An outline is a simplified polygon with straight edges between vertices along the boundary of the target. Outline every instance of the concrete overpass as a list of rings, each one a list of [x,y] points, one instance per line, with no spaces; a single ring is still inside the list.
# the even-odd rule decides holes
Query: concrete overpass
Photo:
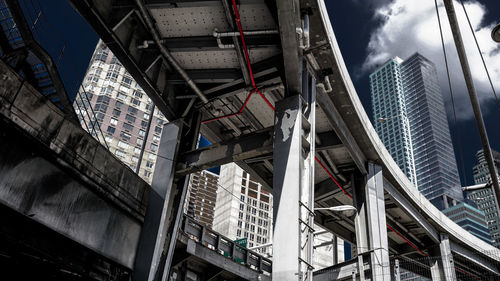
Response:
[[[465,276],[498,278],[500,259],[495,253],[496,249],[468,233],[443,215],[415,189],[390,156],[375,132],[360,102],[346,68],[322,0],[231,1],[153,0],[146,1],[70,0],[171,122],[164,129],[155,173],[137,246],[130,260],[120,263],[133,269],[133,280],[163,280],[175,272],[179,254],[177,243],[181,236],[182,208],[189,173],[234,161],[272,190],[274,197],[274,229],[272,278],[282,280],[324,280],[352,278],[375,280],[389,280],[397,259],[410,261],[434,280],[454,280]],[[357,257],[353,260],[313,274],[312,259],[312,225],[314,221],[355,245]],[[327,211],[313,211],[314,207],[323,207],[350,204],[358,209],[353,219]],[[214,144],[210,148],[196,149],[196,140],[200,132]]]

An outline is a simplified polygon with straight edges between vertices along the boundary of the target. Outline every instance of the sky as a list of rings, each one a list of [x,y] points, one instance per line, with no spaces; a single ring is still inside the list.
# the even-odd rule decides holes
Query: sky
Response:
[[[453,113],[446,75],[437,19],[433,0],[325,0],[334,31],[352,80],[369,117],[372,117],[368,75],[380,64],[391,57],[398,56],[405,59],[415,52],[419,52],[430,59],[436,64],[448,118],[462,184],[473,184],[472,167],[476,164],[475,154],[481,147],[479,136],[448,24],[442,1],[438,0],[445,44],[448,57],[458,122],[454,122]],[[41,22],[39,31],[42,36],[56,32],[61,35],[48,43],[42,42],[57,59],[64,43],[66,47],[61,60],[62,75],[70,94],[74,94],[74,88],[81,82],[98,39],[94,31],[72,8],[68,0],[52,0],[50,1],[36,1],[33,10],[41,7],[45,17]],[[495,101],[461,6],[458,1],[455,5],[468,55],[490,140],[493,149],[500,150],[500,107],[496,105]],[[468,13],[483,53],[495,87],[500,95],[500,45],[489,39],[492,26],[500,21],[500,0],[479,0],[477,1],[464,1]],[[21,1],[28,4],[34,1]],[[463,158],[463,169],[460,154]]]
[[[472,168],[476,163],[475,153],[482,148],[471,105],[442,0],[438,0],[444,39],[449,65],[457,122],[454,119],[437,17],[433,0],[345,0],[341,1],[327,0],[327,7],[334,31],[352,80],[368,115],[372,120],[372,114],[368,75],[389,58],[398,56],[404,59],[417,51],[435,63],[444,100],[462,184],[473,184]],[[456,10],[465,46],[489,137],[491,147],[496,150],[500,150],[500,108],[496,103],[473,38],[460,2],[455,1],[454,5]],[[463,1],[480,46],[495,88],[500,93],[500,45],[491,40],[490,33],[493,26],[500,21],[500,2],[496,0],[482,0],[478,1]]]

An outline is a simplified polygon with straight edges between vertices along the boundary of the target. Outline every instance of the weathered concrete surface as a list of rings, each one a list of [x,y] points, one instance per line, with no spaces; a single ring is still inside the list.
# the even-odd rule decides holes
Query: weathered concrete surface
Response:
[[[0,202],[22,213],[97,252],[131,269],[135,256],[135,252],[145,211],[149,189],[148,184],[138,177],[134,172],[124,165],[79,126],[68,120],[60,110],[28,84],[23,83],[21,78],[2,62],[0,64]]]

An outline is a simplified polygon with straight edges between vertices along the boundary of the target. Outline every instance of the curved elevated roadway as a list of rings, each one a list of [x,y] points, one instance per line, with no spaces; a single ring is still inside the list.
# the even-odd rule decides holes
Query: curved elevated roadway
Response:
[[[137,280],[146,280],[164,266],[167,273],[173,253],[172,249],[179,226],[181,207],[186,188],[186,174],[235,161],[274,193],[274,247],[273,278],[280,280],[312,277],[312,267],[308,266],[312,251],[311,234],[304,230],[313,220],[344,239],[356,245],[358,268],[367,263],[366,277],[376,280],[389,280],[391,256],[413,261],[435,280],[453,280],[458,272],[478,277],[484,272],[499,277],[500,256],[493,254],[496,249],[462,229],[445,216],[420,194],[398,167],[376,134],[354,88],[337,43],[324,2],[320,0],[242,0],[202,1],[184,0],[112,1],[70,0],[170,121],[164,128],[156,172],[146,218],[148,228],[143,227],[141,236],[143,241],[157,240],[156,245],[139,242],[135,271]],[[354,203],[358,211],[353,219],[327,211],[316,211],[312,217],[311,208]],[[195,143],[199,131],[213,143],[209,148],[196,149]],[[431,262],[419,262],[422,257],[440,256]],[[166,258],[160,259],[158,248],[166,252]],[[319,272],[315,277],[321,280],[322,276]],[[166,214],[160,218],[154,214]]]

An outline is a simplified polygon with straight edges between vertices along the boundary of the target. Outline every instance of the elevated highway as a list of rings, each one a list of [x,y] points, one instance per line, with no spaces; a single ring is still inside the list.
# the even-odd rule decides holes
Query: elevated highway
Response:
[[[278,280],[322,280],[349,278],[339,273],[351,274],[354,267],[356,278],[374,280],[391,280],[392,258],[414,261],[417,267],[426,270],[433,280],[454,280],[463,276],[499,278],[500,257],[494,254],[496,249],[463,230],[441,213],[421,195],[397,166],[377,136],[359,100],[342,57],[323,0],[234,1],[150,0],[146,1],[70,0],[78,12],[86,19],[170,121],[164,128],[155,173],[133,257],[127,264],[133,269],[133,280],[164,280],[174,272],[182,219],[182,203],[185,197],[189,173],[234,161],[265,185],[274,195],[274,221],[272,278]],[[333,233],[356,245],[354,260],[314,274],[312,264],[312,222],[319,223]],[[356,206],[357,212],[353,218],[327,211],[314,211],[314,207],[326,207],[346,204]],[[207,148],[197,149],[196,144],[199,132],[214,144]],[[440,257],[427,260],[421,259],[429,256]]]

